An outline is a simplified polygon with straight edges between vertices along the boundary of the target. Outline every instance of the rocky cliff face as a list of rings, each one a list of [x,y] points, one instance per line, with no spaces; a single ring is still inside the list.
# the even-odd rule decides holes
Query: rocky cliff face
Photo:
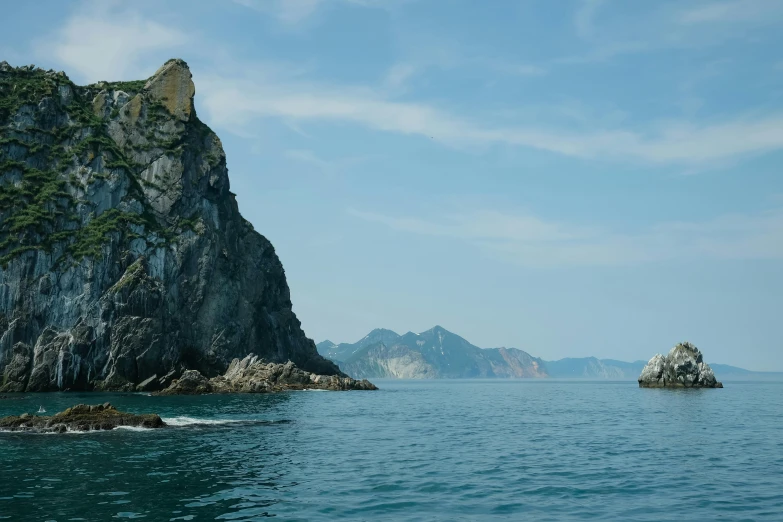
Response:
[[[194,103],[195,88],[185,61],[169,60],[149,80],[76,86],[62,73],[0,63],[0,391],[39,391],[69,389],[130,390],[143,381],[147,389],[163,388],[186,369],[196,369],[209,378],[225,372],[232,359],[254,353],[271,362],[293,361],[298,367],[317,374],[342,375],[337,367],[317,354],[314,343],[305,336],[293,311],[284,272],[271,244],[241,217],[229,185],[225,156],[219,138],[197,118]]]
[[[649,388],[723,388],[722,383],[718,382],[710,366],[706,364],[700,351],[690,343],[686,342],[676,345],[666,356],[658,354],[651,359],[644,368],[638,380],[640,387]]]

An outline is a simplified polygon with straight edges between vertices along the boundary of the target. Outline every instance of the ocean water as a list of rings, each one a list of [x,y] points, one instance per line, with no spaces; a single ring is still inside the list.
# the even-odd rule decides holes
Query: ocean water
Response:
[[[109,401],[125,411],[159,413],[172,427],[160,430],[124,430],[87,434],[41,435],[0,433],[0,518],[11,520],[98,521],[127,518],[161,520],[314,520],[783,520],[783,383],[727,383],[724,390],[641,390],[632,382],[494,381],[379,381],[380,392],[295,392],[267,395],[152,397],[140,394],[26,394],[22,398],[0,399],[0,415],[34,412],[42,404],[50,413],[79,402],[96,403]]]

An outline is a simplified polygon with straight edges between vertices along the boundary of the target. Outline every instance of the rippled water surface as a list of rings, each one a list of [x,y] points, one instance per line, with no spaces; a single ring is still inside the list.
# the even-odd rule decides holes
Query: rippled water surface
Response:
[[[295,392],[273,395],[156,397],[134,394],[32,394],[0,400],[0,415],[35,412],[41,404],[51,413],[80,402],[113,402],[118,408],[139,413],[158,412],[172,427],[160,430],[122,430],[90,434],[36,435],[0,433],[0,518],[15,520],[108,520],[114,518],[144,518],[148,520],[256,520],[275,516],[282,520],[566,520],[570,519],[669,520],[783,520],[783,383],[728,383],[724,390],[641,390],[633,383],[538,381],[381,381],[379,392]]]

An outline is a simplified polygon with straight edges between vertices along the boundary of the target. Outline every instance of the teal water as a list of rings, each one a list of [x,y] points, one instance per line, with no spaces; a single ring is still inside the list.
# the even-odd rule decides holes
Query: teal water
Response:
[[[161,430],[52,435],[0,434],[0,518],[11,520],[111,520],[115,518],[142,518],[146,520],[260,520],[270,516],[283,520],[783,520],[783,383],[728,383],[724,390],[641,390],[633,383],[538,381],[379,381],[379,392],[296,392],[268,395],[153,397],[137,394],[28,394],[19,399],[0,399],[0,416],[36,411],[41,404],[51,413],[80,402],[111,402],[121,409],[140,413],[157,412],[174,426]]]

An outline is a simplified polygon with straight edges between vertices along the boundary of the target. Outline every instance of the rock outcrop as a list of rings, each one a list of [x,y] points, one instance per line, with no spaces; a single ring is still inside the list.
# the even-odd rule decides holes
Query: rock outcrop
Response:
[[[290,390],[318,389],[338,391],[343,390],[376,390],[377,388],[367,380],[357,380],[347,377],[332,375],[319,375],[301,370],[290,361],[284,364],[265,362],[253,354],[241,359],[234,359],[224,375],[208,379],[196,370],[187,370],[166,389],[155,394],[160,395],[186,395],[216,393],[263,393]]]
[[[0,418],[0,430],[45,433],[63,433],[67,431],[88,431],[109,430],[124,426],[150,428],[160,428],[166,425],[157,414],[134,414],[117,411],[109,402],[102,405],[87,405],[81,404],[74,406],[52,416],[37,416],[26,413],[19,416],[12,416]]]
[[[685,342],[677,345],[666,356],[658,354],[651,359],[644,368],[638,380],[640,387],[649,388],[723,388],[722,383],[718,382],[712,369],[703,360],[702,353],[692,344]]]
[[[0,392],[18,391],[163,389],[189,368],[211,378],[225,372],[232,360],[253,352],[273,363],[290,361],[307,372],[330,376],[343,376],[337,366],[319,356],[293,312],[284,270],[271,244],[240,216],[234,194],[230,192],[225,155],[219,139],[197,116],[194,104],[195,88],[186,62],[171,59],[147,81],[103,82],[82,87],[72,83],[64,73],[0,63]]]

